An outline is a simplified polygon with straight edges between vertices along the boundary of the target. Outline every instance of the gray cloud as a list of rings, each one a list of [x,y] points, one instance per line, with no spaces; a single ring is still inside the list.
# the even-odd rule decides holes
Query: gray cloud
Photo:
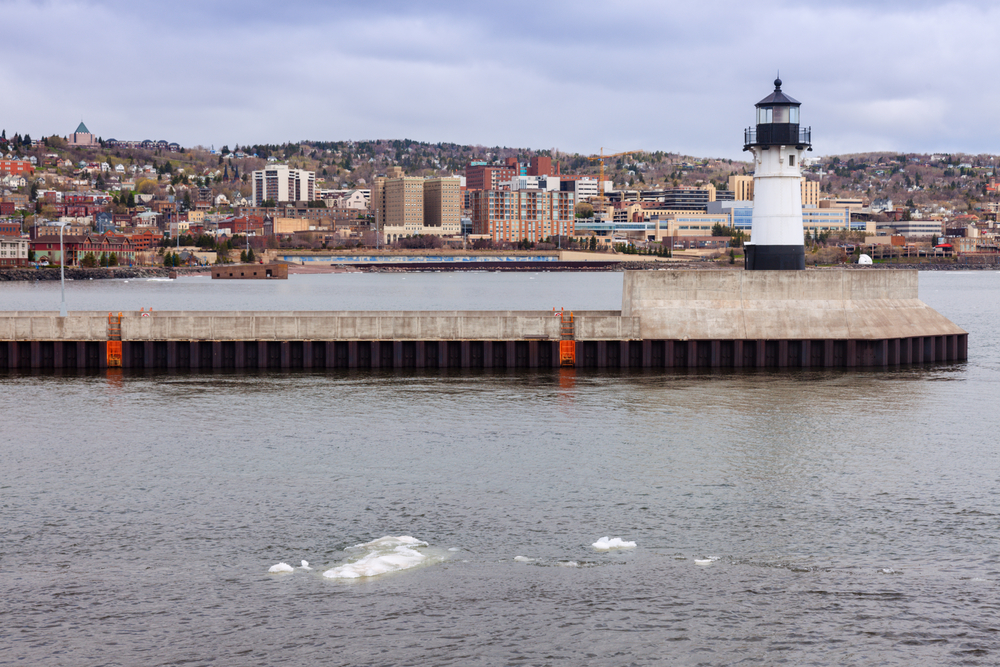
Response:
[[[207,145],[325,139],[407,138],[594,152],[643,149],[740,158],[743,127],[752,123],[754,102],[767,95],[779,68],[788,93],[803,102],[803,122],[812,125],[818,154],[874,150],[1000,152],[1000,135],[993,117],[998,95],[988,86],[999,51],[989,31],[1000,22],[1000,8],[970,3],[909,2],[673,2],[435,3],[429,7],[400,2],[150,2],[3,2],[9,33],[4,43],[2,122],[7,131],[68,134],[81,118],[102,137],[165,139]]]

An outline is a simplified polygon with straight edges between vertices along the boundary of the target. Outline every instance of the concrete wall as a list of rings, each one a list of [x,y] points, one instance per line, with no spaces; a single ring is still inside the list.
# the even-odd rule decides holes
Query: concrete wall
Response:
[[[493,340],[560,339],[560,318],[549,311],[309,312],[228,312],[158,311],[147,317],[135,312],[122,313],[122,339],[127,341],[166,340],[324,340]],[[73,313],[62,319],[55,313],[10,313],[0,314],[0,340],[48,340],[99,341],[107,339],[107,313]],[[576,314],[576,340],[636,339],[639,331],[637,318],[621,318],[619,311],[587,311]]]
[[[962,334],[967,333],[917,299],[918,273],[914,270],[887,271],[817,270],[813,271],[698,271],[626,272],[624,281],[622,314],[626,317],[634,316],[640,318],[640,337],[644,339],[699,340],[891,339],[905,337]]]
[[[757,271],[703,270],[699,271],[630,271],[625,273],[622,311],[583,311],[575,313],[575,340],[580,341],[643,340],[647,341],[830,340],[874,340],[963,335],[967,333],[917,299],[917,271],[828,270],[775,272]],[[123,341],[295,341],[436,340],[507,341],[561,338],[560,318],[551,311],[443,311],[289,312],[159,311],[145,317],[136,312],[123,313],[122,336]],[[0,313],[0,341],[102,341],[107,339],[107,313],[73,313],[62,319],[53,312]]]

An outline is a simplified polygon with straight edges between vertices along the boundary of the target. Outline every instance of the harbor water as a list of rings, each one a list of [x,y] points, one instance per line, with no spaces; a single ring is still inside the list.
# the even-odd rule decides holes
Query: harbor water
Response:
[[[887,370],[391,371],[0,374],[0,413],[6,418],[0,445],[0,665],[734,665],[992,665],[1000,661],[1000,467],[994,413],[1000,375],[1000,272],[921,273],[921,299],[969,331],[969,362]],[[286,281],[91,281],[66,284],[69,310],[167,310],[618,309],[621,301],[621,273],[295,274]],[[59,284],[0,284],[2,310],[56,310]],[[600,538],[619,538],[635,547],[597,549]]]

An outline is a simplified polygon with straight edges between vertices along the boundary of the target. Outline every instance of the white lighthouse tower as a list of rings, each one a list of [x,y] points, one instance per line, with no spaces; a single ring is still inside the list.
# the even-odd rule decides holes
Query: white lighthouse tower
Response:
[[[800,159],[805,151],[811,151],[811,128],[801,128],[799,122],[800,103],[781,92],[781,78],[774,80],[775,89],[770,95],[756,104],[757,118],[756,128],[748,128],[745,132],[745,149],[754,154],[754,206],[750,242],[745,244],[746,270],[804,270],[804,230],[802,216]]]

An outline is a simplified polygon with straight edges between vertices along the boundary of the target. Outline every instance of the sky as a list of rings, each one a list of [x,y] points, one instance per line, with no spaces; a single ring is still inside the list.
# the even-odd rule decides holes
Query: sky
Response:
[[[0,44],[0,128],[34,137],[71,134],[81,120],[101,138],[172,140],[185,146],[408,138],[421,141],[556,150],[584,154],[659,150],[697,156],[742,159],[743,129],[754,123],[754,104],[769,94],[779,70],[784,92],[802,103],[802,125],[811,126],[816,156],[870,151],[1000,153],[1000,32],[1000,3],[915,0],[742,1],[690,0],[444,2],[247,0],[240,1],[0,0],[5,29]]]

